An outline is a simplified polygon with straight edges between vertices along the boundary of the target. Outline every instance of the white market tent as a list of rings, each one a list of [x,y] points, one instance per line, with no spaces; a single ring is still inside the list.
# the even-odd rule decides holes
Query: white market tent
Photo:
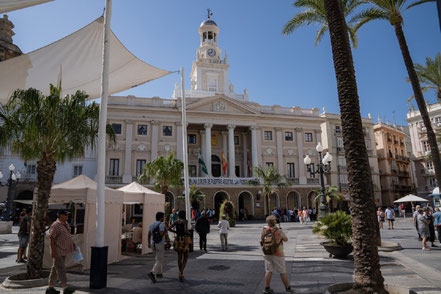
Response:
[[[399,199],[395,201],[394,202],[394,203],[411,202],[429,202],[429,201],[425,199],[412,194],[410,194],[406,196]]]
[[[24,8],[40,4],[47,2],[54,1],[52,0],[0,0],[0,13],[4,13]]]
[[[96,195],[97,183],[84,175],[82,175],[62,183],[52,186],[49,204],[56,204],[81,203],[85,206],[84,227],[84,233],[73,235],[75,244],[80,246],[84,259],[81,263],[84,269],[90,269],[90,264],[91,246],[95,246],[96,228]],[[108,263],[112,263],[120,260],[121,252],[121,242],[122,210],[124,192],[105,187],[105,211],[106,215],[105,230],[105,242],[108,247]],[[49,247],[49,239],[46,235],[43,267],[50,267],[52,263]],[[69,267],[73,265],[70,256],[66,259],[66,266]],[[36,201],[35,197],[37,192],[34,192],[34,202]]]
[[[156,213],[160,211],[164,212],[164,207],[165,197],[164,195],[151,190],[133,181],[132,183],[118,189],[116,190],[124,192],[124,204],[143,204],[143,219],[142,244],[143,244],[141,253],[145,254],[151,251],[146,244],[148,244],[147,235],[148,237],[149,225],[152,224],[156,219]]]
[[[30,87],[36,88],[45,94],[49,94],[49,83],[56,85],[59,78],[61,78],[63,95],[68,94],[73,94],[78,90],[86,91],[90,99],[100,98],[101,85],[102,65],[104,18],[100,17],[81,29],[51,44],[26,54],[0,62],[0,102],[5,102],[16,89],[26,89]],[[109,94],[120,92],[172,73],[150,65],[140,60],[124,47],[111,30],[110,37],[109,78]]]

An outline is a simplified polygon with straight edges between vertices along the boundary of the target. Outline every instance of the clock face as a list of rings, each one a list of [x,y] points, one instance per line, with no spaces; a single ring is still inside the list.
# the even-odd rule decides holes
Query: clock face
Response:
[[[216,51],[213,49],[208,49],[207,52],[208,55],[212,57],[216,55]]]

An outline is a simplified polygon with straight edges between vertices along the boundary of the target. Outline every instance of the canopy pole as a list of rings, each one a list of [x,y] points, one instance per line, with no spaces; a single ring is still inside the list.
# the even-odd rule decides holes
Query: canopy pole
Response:
[[[101,96],[99,122],[98,142],[97,151],[97,173],[96,222],[96,240],[95,247],[92,247],[90,279],[90,288],[99,289],[106,287],[107,279],[107,254],[108,248],[105,244],[105,187],[105,173],[106,151],[106,134],[107,114],[108,92],[109,58],[109,43],[111,18],[112,0],[106,0],[104,21],[103,44],[102,70],[101,85]]]
[[[182,121],[182,139],[184,168],[184,180],[185,198],[186,216],[188,224],[188,228],[192,227],[191,226],[191,214],[190,205],[189,184],[188,165],[187,142],[187,132],[186,109],[185,93],[184,84],[184,69],[182,66],[181,71],[181,87]]]

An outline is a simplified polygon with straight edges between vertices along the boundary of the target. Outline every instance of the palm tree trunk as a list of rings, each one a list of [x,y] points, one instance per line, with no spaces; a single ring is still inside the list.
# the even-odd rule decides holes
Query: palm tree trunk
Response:
[[[36,207],[33,210],[32,218],[31,237],[29,252],[29,260],[27,264],[27,276],[32,279],[40,277],[43,267],[44,246],[44,242],[46,229],[48,208],[48,201],[54,176],[56,169],[56,163],[53,157],[44,153],[37,163],[38,183],[38,190]]]
[[[427,109],[416,72],[414,66],[401,25],[400,23],[394,25],[396,34],[402,54],[403,58],[413,90],[415,99],[421,114],[422,119],[426,128],[428,141],[430,146],[432,159],[435,171],[435,176],[438,187],[441,185],[441,162],[438,145],[436,140],[436,136],[433,130],[429,115]]]
[[[354,252],[354,289],[359,293],[387,293],[384,288],[384,280],[381,273],[377,244],[378,237],[376,233],[377,221],[372,181],[367,152],[362,126],[354,67],[347,28],[340,0],[324,0],[331,41],[334,65],[336,75],[344,142],[345,154],[347,163],[349,180],[349,188],[351,199],[353,240]]]

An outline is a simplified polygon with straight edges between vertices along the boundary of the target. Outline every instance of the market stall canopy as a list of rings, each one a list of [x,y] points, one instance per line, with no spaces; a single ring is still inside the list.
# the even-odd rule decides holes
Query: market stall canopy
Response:
[[[40,4],[47,2],[54,1],[52,0],[0,0],[0,13],[4,13],[24,8]]]
[[[429,196],[437,196],[441,195],[439,189],[439,187],[437,187],[433,189],[432,194],[429,194]]]
[[[101,16],[93,22],[72,34],[51,44],[26,54],[0,62],[0,102],[5,102],[16,89],[36,88],[45,94],[49,94],[49,84],[57,85],[57,80],[61,79],[62,85],[62,94],[73,94],[78,90],[86,91],[90,99],[100,98],[101,84],[104,20]],[[109,94],[120,92],[172,73],[150,65],[140,60],[125,48],[112,31],[110,41],[109,76]]]
[[[412,194],[410,194],[406,196],[399,199],[395,201],[394,202],[394,203],[409,202],[429,202],[429,201],[425,199]]]
[[[131,204],[144,203],[147,197],[149,203],[155,203],[164,204],[164,195],[160,193],[151,190],[143,186],[136,182],[133,182],[116,190],[124,192],[124,204]]]
[[[97,183],[91,179],[84,175],[79,176],[65,182],[58,184],[52,186],[49,202],[50,204],[61,203],[96,203],[96,195]],[[122,205],[124,193],[116,190],[105,187],[105,203],[121,203]]]

